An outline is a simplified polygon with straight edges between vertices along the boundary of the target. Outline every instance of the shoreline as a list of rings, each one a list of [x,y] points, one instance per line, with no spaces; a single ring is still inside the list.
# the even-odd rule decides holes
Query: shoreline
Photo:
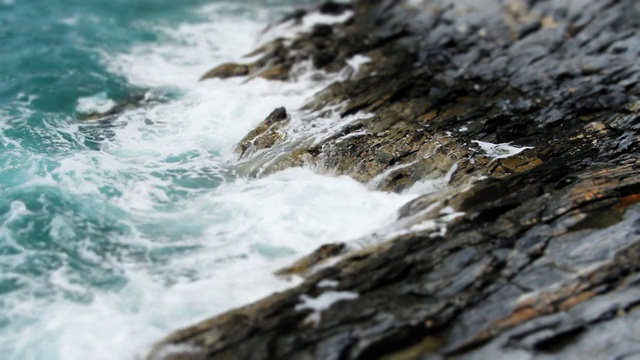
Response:
[[[355,0],[352,7],[331,8],[332,15],[355,13],[343,23],[316,24],[290,41],[275,39],[250,54],[258,60],[243,64],[221,64],[202,77],[259,77],[279,81],[295,81],[297,65],[310,62],[314,68],[347,77],[330,85],[303,107],[304,115],[289,113],[298,109],[278,108],[236,145],[241,168],[248,176],[262,176],[292,167],[307,167],[330,174],[347,175],[378,190],[401,192],[410,189],[424,193],[400,209],[395,236],[377,240],[346,254],[344,243],[325,246],[279,274],[304,277],[302,284],[168,335],[150,353],[149,359],[378,358],[410,359],[428,355],[458,358],[530,356],[611,355],[597,352],[603,341],[615,342],[615,355],[634,351],[633,342],[615,335],[615,329],[640,325],[640,317],[633,310],[640,300],[637,278],[640,273],[640,141],[638,123],[640,116],[639,22],[640,9],[630,1],[614,3],[596,1],[583,6],[511,1],[502,6],[489,2],[407,1],[395,2]],[[286,21],[297,22],[319,13],[298,13]],[[593,338],[600,328],[614,329]]]

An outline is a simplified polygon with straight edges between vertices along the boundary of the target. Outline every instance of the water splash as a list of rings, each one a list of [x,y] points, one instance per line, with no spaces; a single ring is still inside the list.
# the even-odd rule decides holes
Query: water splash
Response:
[[[270,82],[259,78],[243,84],[243,79],[215,80],[197,83],[196,79],[209,67],[223,61],[236,60],[252,48],[273,11],[245,4],[223,4],[198,7],[199,19],[176,27],[152,26],[159,43],[141,43],[115,55],[102,51],[99,59],[115,78],[124,78],[133,88],[148,88],[148,97],[170,94],[161,102],[126,111],[106,121],[79,123],[69,114],[51,113],[38,119],[27,101],[2,116],[0,143],[0,270],[0,351],[5,359],[130,359],[143,354],[152,343],[176,328],[257,299],[293,284],[273,277],[272,272],[323,243],[356,239],[395,220],[395,211],[412,196],[371,192],[365,186],[345,177],[325,177],[303,169],[292,169],[261,179],[239,178],[234,172],[232,146],[277,106],[295,110],[328,82],[310,76],[295,82]]]

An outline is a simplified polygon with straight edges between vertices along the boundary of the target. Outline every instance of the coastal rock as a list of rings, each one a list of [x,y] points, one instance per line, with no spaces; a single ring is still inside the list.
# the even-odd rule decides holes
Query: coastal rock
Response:
[[[241,140],[236,146],[235,151],[241,158],[259,150],[269,148],[285,138],[285,134],[279,131],[288,121],[288,115],[284,106],[276,109],[261,123]]]
[[[319,5],[318,9],[321,14],[332,15],[336,16],[344,13],[352,9],[352,5],[347,3],[340,3],[332,1],[326,1]]]
[[[330,258],[334,258],[345,253],[347,250],[346,244],[342,243],[337,243],[333,244],[326,244],[322,246],[309,255],[302,258],[290,266],[279,270],[275,274],[279,276],[304,275],[315,267],[325,262]]]
[[[571,344],[551,346],[578,333],[590,331],[585,325],[602,324],[622,316],[640,302],[637,285],[640,268],[640,165],[637,159],[625,159],[616,167],[593,169],[574,179],[548,177],[562,170],[555,166],[541,165],[534,174],[518,174],[502,179],[488,179],[479,183],[454,203],[467,214],[449,224],[447,234],[404,234],[373,251],[354,254],[335,264],[318,270],[299,286],[173,334],[157,347],[157,352],[169,343],[207,349],[207,358],[218,359],[230,354],[237,358],[310,358],[402,356],[407,352],[440,354],[458,358],[490,357],[507,358],[515,352],[552,354],[557,351],[567,351]],[[303,296],[317,297],[327,291],[348,291],[359,294],[357,299],[338,302],[320,315],[320,321],[314,326],[306,325],[307,312],[297,308]],[[338,284],[330,289],[320,286],[322,281]],[[237,334],[237,325],[242,329],[242,335],[230,337],[223,334]],[[529,345],[520,347],[510,338]],[[239,326],[238,318],[248,319]]]
[[[170,334],[156,345],[149,359],[383,359],[631,358],[640,353],[635,337],[622,335],[638,328],[640,296],[640,56],[640,9],[634,1],[524,2],[355,0],[353,20],[304,33],[288,44],[281,43],[269,59],[289,66],[318,57],[323,72],[342,71],[357,55],[370,59],[365,66],[352,66],[351,73],[313,97],[305,108],[305,121],[294,121],[283,109],[277,110],[237,145],[242,164],[259,163],[263,172],[247,174],[257,176],[292,166],[308,166],[334,174],[346,174],[377,189],[400,191],[407,189],[423,194],[402,207],[395,228],[386,237],[375,234],[361,242],[375,245],[344,254],[342,246],[323,248],[280,273],[284,275],[302,274],[305,280],[290,289]],[[294,134],[302,123],[322,125],[332,120],[338,125],[316,142],[273,134]],[[306,306],[310,299],[333,299],[321,309]],[[320,50],[332,52],[325,59],[318,55]],[[343,256],[321,263],[329,256]]]
[[[292,76],[291,71],[295,65],[308,60],[318,69],[324,69],[331,72],[337,72],[345,66],[346,48],[340,41],[345,37],[339,33],[335,32],[335,28],[329,25],[320,23],[313,26],[311,31],[303,33],[291,41],[280,38],[275,39],[262,46],[248,54],[247,57],[260,56],[257,60],[247,64],[227,63],[216,67],[203,75],[200,80],[215,78],[226,78],[240,76],[247,76],[251,79],[259,77],[271,80],[288,81]],[[301,20],[306,16],[313,13],[332,16],[340,16],[353,8],[350,4],[344,4],[328,1],[308,10],[299,10],[285,16],[278,24],[282,26],[291,23],[297,26],[301,25]],[[269,32],[271,26],[264,31]],[[354,53],[350,49],[348,53]]]
[[[212,69],[203,75],[200,79],[200,81],[213,78],[219,78],[223,79],[233,77],[244,76],[249,73],[249,67],[245,65],[232,63],[227,63],[218,66]]]
[[[549,145],[577,135],[591,119],[596,119],[607,111],[619,114],[624,104],[633,101],[626,89],[637,89],[638,65],[633,52],[594,52],[591,43],[584,43],[584,36],[565,37],[565,28],[587,15],[572,12],[554,20],[555,27],[549,25],[550,19],[538,15],[560,10],[541,4],[533,8],[516,1],[504,7],[469,10],[464,3],[448,10],[437,3],[385,6],[355,2],[356,20],[335,26],[333,31],[324,30],[303,34],[290,45],[278,49],[277,61],[288,64],[310,58],[325,71],[340,69],[357,53],[371,60],[352,77],[332,85],[313,99],[306,108],[321,113],[329,106],[340,107],[335,115],[345,119],[355,114],[372,114],[369,118],[356,120],[320,143],[314,144],[315,152],[307,161],[332,173],[349,175],[363,182],[374,182],[379,189],[396,191],[405,189],[421,179],[443,177],[454,164],[465,165],[466,175],[452,174],[454,182],[469,176],[506,175],[544,162],[541,152]],[[480,151],[473,141],[534,148],[520,166],[513,164],[498,165]],[[260,174],[265,175],[300,162],[278,154],[290,151],[290,143],[281,143],[279,148],[272,150],[270,159],[248,159],[271,165]],[[630,5],[622,4],[608,16],[598,15],[598,27],[614,25],[617,18],[613,13],[627,10]],[[612,42],[619,38],[629,39],[630,33],[611,32]],[[586,8],[589,14],[600,14],[600,5],[594,4]],[[609,71],[595,72],[596,64],[611,64]],[[322,44],[322,52],[313,52],[317,43]],[[594,86],[593,82],[614,81]],[[455,13],[466,13],[461,17],[454,17]],[[284,75],[279,67],[278,79]],[[541,136],[541,132],[549,132],[550,136]],[[583,32],[591,34],[588,26]]]
[[[118,101],[106,111],[98,111],[82,112],[77,115],[79,120],[84,121],[90,121],[101,120],[108,121],[125,111],[135,109],[143,106],[148,105],[152,102],[146,93],[135,93],[137,94],[132,94],[123,99]]]

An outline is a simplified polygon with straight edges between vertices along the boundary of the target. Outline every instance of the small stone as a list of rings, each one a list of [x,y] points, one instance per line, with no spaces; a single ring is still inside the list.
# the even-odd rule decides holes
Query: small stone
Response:
[[[326,37],[332,34],[333,32],[333,27],[329,25],[325,24],[318,24],[313,27],[311,34],[314,37]]]
[[[286,64],[279,64],[270,67],[258,73],[257,76],[261,77],[268,80],[287,80],[291,66]]]
[[[325,244],[309,255],[304,257],[297,261],[291,266],[278,270],[275,274],[279,276],[302,275],[310,270],[315,266],[316,266],[330,258],[338,256],[346,252],[346,244],[342,243],[336,243],[334,244]]]
[[[336,58],[337,54],[331,49],[325,49],[327,50],[322,50],[317,52],[313,55],[312,60],[314,67],[320,69],[328,65],[329,64]]]
[[[203,75],[200,79],[200,81],[213,78],[218,78],[222,79],[247,75],[249,73],[249,69],[247,65],[238,64],[232,63],[227,63],[218,66],[212,69]]]

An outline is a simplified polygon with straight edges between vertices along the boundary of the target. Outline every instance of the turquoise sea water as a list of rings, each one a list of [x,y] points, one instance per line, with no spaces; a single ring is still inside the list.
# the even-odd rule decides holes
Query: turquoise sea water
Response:
[[[261,41],[263,27],[298,1],[126,0],[0,0],[0,359],[130,359],[142,355],[151,343],[176,328],[291,285],[271,277],[271,271],[324,242],[353,239],[393,220],[395,209],[408,199],[404,196],[369,192],[365,187],[345,178],[328,178],[298,168],[258,180],[239,177],[232,171],[235,160],[231,150],[234,144],[276,106],[297,107],[324,84],[221,81],[197,83],[198,76],[217,63],[238,59]],[[135,94],[144,94],[147,103],[104,121],[78,121],[78,114],[106,108]]]

